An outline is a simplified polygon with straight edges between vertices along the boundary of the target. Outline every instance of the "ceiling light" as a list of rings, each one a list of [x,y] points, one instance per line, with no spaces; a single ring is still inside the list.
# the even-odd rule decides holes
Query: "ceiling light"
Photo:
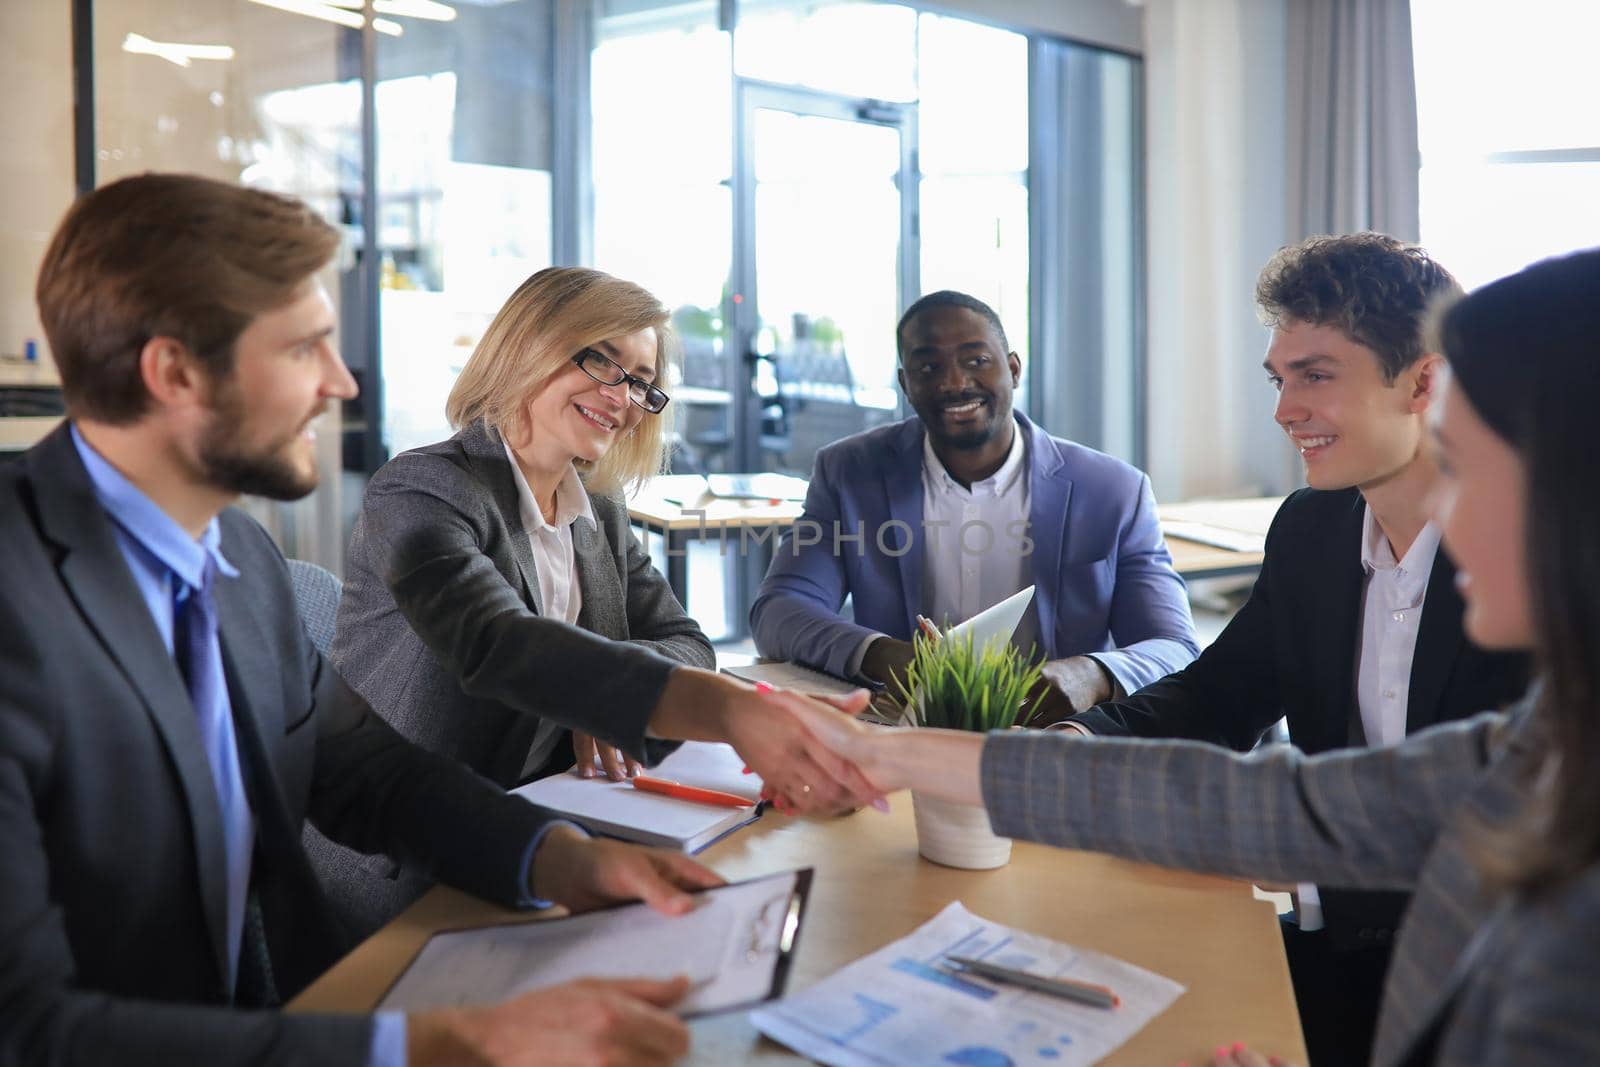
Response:
[[[135,33],[129,32],[122,43],[122,50],[129,53],[156,56],[181,67],[188,68],[194,59],[217,61],[231,60],[235,54],[234,49],[225,45],[201,45],[156,41]]]
[[[373,9],[377,14],[445,22],[454,20],[457,16],[455,8],[435,0],[373,0]],[[363,8],[363,0],[323,0],[327,5],[358,11]]]
[[[362,14],[357,10],[349,9],[361,7],[360,0],[306,0],[250,0],[259,5],[329,21],[353,29],[361,29],[364,21]],[[402,36],[404,27],[392,20],[375,18],[372,25],[376,31],[392,36]]]
[[[251,2],[267,7],[320,19],[354,29],[361,29],[364,19],[359,13],[329,6],[315,0],[251,0]]]
[[[373,0],[373,10],[381,14],[445,22],[454,20],[457,15],[456,10],[447,4],[431,0]]]

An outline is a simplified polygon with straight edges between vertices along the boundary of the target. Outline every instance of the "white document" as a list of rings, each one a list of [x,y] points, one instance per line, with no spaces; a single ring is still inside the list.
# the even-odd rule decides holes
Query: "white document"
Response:
[[[752,682],[766,682],[776,687],[806,694],[835,695],[843,696],[865,687],[794,662],[774,662],[722,668],[724,673]]]
[[[641,903],[560,919],[493,926],[434,935],[380,1003],[379,1009],[407,1012],[492,1003],[526,992],[586,977],[643,977],[663,979],[686,973],[692,989],[674,1010],[683,1015],[702,1014],[761,1001],[782,992],[812,873],[807,868],[697,893],[695,909],[684,916],[667,917]]]
[[[950,628],[946,637],[971,637],[974,649],[981,651],[991,641],[998,645],[1009,642],[1033,598],[1035,586],[1031,585]]]
[[[763,1034],[831,1067],[883,1067],[887,1065],[959,1064],[974,1067],[1075,1067],[1101,1061],[1171,1004],[1185,989],[1179,983],[1126,962],[986,921],[956,902],[905,938],[851,964],[799,994],[751,1012],[751,1021]],[[974,957],[1048,977],[1065,977],[1107,986],[1121,999],[1118,1008],[1098,1008],[972,976],[942,961],[950,953]]]
[[[570,818],[594,832],[646,844],[694,852],[759,816],[758,798],[764,783],[758,775],[742,773],[744,762],[730,746],[721,743],[685,742],[672,755],[644,773],[648,776],[739,795],[751,801],[751,808],[721,807],[638,790],[628,781],[614,782],[605,778],[584,779],[571,771],[545,777],[513,790],[514,794]]]

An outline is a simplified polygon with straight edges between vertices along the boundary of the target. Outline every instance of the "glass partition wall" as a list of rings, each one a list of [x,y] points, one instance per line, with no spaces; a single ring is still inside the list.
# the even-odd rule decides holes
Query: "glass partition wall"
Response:
[[[362,311],[358,254],[361,243],[362,155],[361,35],[349,26],[240,0],[199,4],[181,0],[124,0],[93,5],[93,175],[78,174],[80,188],[151,170],[188,172],[299,196],[344,230],[346,243],[323,281],[339,313],[346,339]],[[290,505],[253,499],[245,505],[272,533],[286,552],[341,570],[345,506],[359,503],[359,489],[341,500],[342,428],[360,436],[366,413],[361,399],[339,411],[322,417],[318,440],[321,487],[311,498]],[[351,361],[365,390],[371,384],[357,352]]]
[[[335,568],[366,476],[394,452],[445,437],[443,399],[494,311],[526,275],[551,263],[589,263],[645,285],[672,308],[686,357],[673,386],[674,471],[807,473],[822,444],[902,415],[893,324],[909,301],[930,289],[959,288],[994,305],[1027,369],[1018,403],[1051,430],[1139,461],[1138,139],[1139,60],[903,4],[862,0],[420,0],[73,0],[92,41],[93,183],[147,168],[189,170],[301,195],[344,229],[347,241],[328,283],[340,306],[342,346],[364,392],[345,412],[344,435],[324,434],[328,470],[346,469],[310,502],[277,510],[271,524],[287,550]]]

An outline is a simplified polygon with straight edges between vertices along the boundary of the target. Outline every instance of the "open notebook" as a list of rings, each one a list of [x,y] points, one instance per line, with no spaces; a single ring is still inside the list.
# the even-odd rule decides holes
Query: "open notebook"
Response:
[[[742,773],[744,762],[727,743],[685,742],[668,758],[646,772],[648,776],[747,797],[753,805],[747,808],[720,807],[636,790],[629,782],[581,778],[571,772],[553,775],[517,788],[513,793],[574,820],[592,832],[645,844],[696,852],[732,830],[756,820],[762,809],[758,802],[763,783],[758,775]]]

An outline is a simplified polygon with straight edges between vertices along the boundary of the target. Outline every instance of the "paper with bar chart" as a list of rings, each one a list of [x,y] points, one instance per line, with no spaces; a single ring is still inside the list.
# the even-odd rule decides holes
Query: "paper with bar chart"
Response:
[[[908,936],[849,965],[804,991],[751,1013],[752,1022],[763,1034],[831,1067],[950,1064],[965,1067],[1071,1067],[1095,1063],[1114,1051],[1183,993],[1182,984],[1126,962],[984,920],[955,902]],[[951,954],[974,957],[1039,975],[1097,983],[1113,989],[1122,1003],[1114,1009],[1098,1008],[966,974],[944,960]]]

